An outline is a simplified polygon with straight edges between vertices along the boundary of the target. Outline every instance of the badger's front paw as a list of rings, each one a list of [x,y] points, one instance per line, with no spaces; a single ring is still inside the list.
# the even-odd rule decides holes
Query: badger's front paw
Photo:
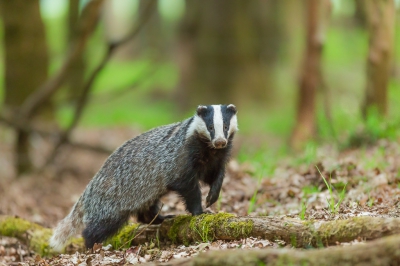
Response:
[[[207,209],[209,207],[217,201],[219,196],[218,194],[212,194],[210,192],[206,198],[206,205]]]

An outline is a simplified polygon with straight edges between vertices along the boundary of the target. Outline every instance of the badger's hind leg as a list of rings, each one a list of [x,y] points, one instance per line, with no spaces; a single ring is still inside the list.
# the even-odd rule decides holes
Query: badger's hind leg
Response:
[[[171,215],[163,216],[159,214],[160,208],[160,201],[158,200],[153,204],[147,209],[143,210],[142,210],[137,213],[137,219],[139,222],[149,224],[153,220],[152,224],[158,224],[162,223],[165,219],[174,217],[174,215]]]
[[[120,228],[128,221],[130,214],[122,214],[120,215],[115,215],[115,217],[111,217],[104,219],[92,220],[86,223],[86,227],[83,231],[82,234],[84,238],[86,248],[93,248],[95,243],[102,243],[103,241],[117,233]]]

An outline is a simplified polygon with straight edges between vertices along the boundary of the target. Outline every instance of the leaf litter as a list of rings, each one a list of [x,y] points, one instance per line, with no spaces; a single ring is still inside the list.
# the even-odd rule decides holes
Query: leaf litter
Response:
[[[374,146],[343,151],[339,151],[329,146],[318,147],[316,158],[310,163],[297,163],[294,158],[280,161],[271,175],[265,176],[258,182],[251,162],[238,163],[235,159],[229,163],[220,198],[211,208],[211,212],[227,212],[242,216],[277,216],[320,221],[343,219],[357,216],[400,217],[400,150],[399,143],[380,139]],[[16,180],[12,178],[12,166],[9,162],[12,157],[10,144],[0,138],[0,165],[2,169],[0,176],[0,214],[18,216],[48,227],[54,227],[58,221],[65,216],[107,156],[69,147],[63,149],[55,160],[55,164],[47,168],[41,174],[32,174]],[[51,258],[42,258],[20,243],[14,238],[0,237],[0,265],[134,265],[148,262],[161,263],[176,259],[193,257],[200,253],[211,250],[234,249],[291,248],[289,243],[249,237],[245,239],[234,241],[217,240],[209,243],[195,243],[188,246],[173,244],[167,241],[157,243],[148,243],[123,250],[114,250],[109,246],[98,246],[93,254],[85,253],[61,254]],[[93,144],[104,143],[105,134],[113,136],[109,143],[111,149],[138,132],[130,129],[120,128],[112,131],[103,130],[78,129],[74,136],[81,141],[89,141]],[[162,214],[185,214],[185,208],[179,197],[172,193],[163,198]],[[44,141],[35,139],[31,142],[38,142],[41,150],[34,150],[37,154],[45,154],[48,149]],[[337,243],[341,245],[351,245],[363,243],[363,238],[347,243]],[[342,200],[335,211],[330,208],[329,202],[338,203],[342,195]],[[204,200],[209,190],[203,187],[202,191]],[[332,191],[329,190],[321,175],[325,177]],[[38,155],[36,161],[39,166],[42,158]]]

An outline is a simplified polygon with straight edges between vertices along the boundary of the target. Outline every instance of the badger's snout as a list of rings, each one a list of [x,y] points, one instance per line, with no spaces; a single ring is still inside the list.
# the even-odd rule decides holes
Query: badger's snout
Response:
[[[223,138],[219,138],[217,139],[212,142],[214,147],[217,149],[225,148],[227,145],[227,140]]]

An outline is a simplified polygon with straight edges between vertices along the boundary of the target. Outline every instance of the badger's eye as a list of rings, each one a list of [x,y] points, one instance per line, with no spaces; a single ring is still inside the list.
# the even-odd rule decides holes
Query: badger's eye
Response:
[[[214,129],[213,125],[209,125],[208,128],[210,131],[214,130]]]
[[[225,126],[223,127],[226,132],[228,129],[227,125],[223,125]]]

